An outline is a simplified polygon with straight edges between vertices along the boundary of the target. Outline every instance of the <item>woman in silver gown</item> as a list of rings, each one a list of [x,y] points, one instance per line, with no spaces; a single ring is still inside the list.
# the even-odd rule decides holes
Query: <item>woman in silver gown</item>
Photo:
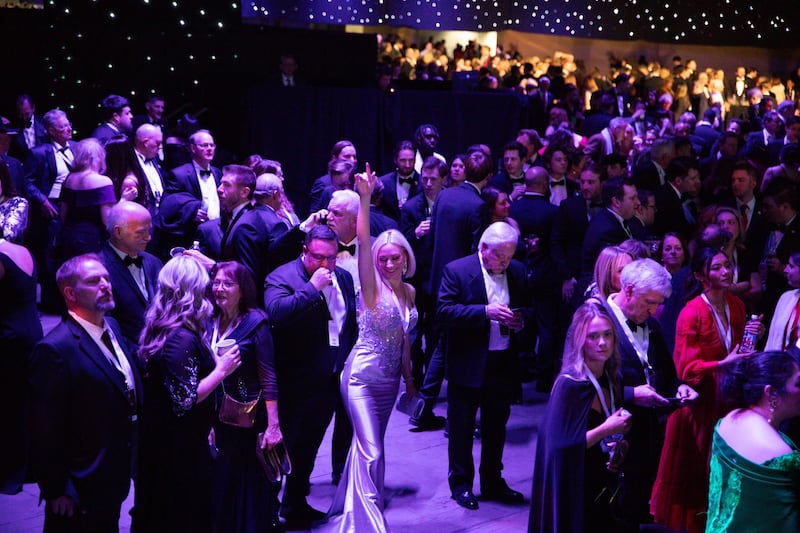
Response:
[[[413,287],[403,281],[404,276],[412,276],[415,268],[414,255],[406,239],[397,230],[389,230],[380,234],[372,245],[370,253],[358,253],[358,266],[361,288],[358,323],[359,337],[344,367],[341,382],[341,392],[354,429],[354,435],[346,465],[329,513],[334,516],[326,528],[343,532],[388,532],[388,526],[383,515],[384,501],[384,437],[392,407],[397,396],[399,380],[402,373],[409,398],[416,393],[411,374],[409,331],[416,323],[417,313],[414,303],[415,292]],[[370,250],[369,205],[376,178],[367,164],[365,173],[356,175],[356,186],[361,202],[357,223],[357,234],[360,250]]]

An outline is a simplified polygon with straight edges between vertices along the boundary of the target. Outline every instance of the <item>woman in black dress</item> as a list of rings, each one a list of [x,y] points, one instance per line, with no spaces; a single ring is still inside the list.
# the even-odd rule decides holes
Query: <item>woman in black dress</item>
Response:
[[[36,306],[36,276],[33,258],[27,249],[0,237],[0,348],[0,415],[0,424],[4,436],[0,441],[0,494],[15,494],[21,491],[25,479],[26,447],[26,391],[28,359],[33,346],[42,338],[42,329]]]
[[[618,439],[630,429],[631,415],[619,407],[622,402],[622,390],[619,373],[620,361],[614,324],[605,308],[595,303],[584,303],[575,313],[568,333],[561,373],[555,381],[537,442],[529,527],[529,532],[557,533],[593,531],[602,532],[615,531],[610,504],[618,480],[609,453],[617,444]]]
[[[237,262],[218,263],[212,273],[212,299],[214,303],[214,316],[210,326],[212,350],[218,343],[227,339],[235,340],[240,350],[241,366],[223,381],[223,392],[240,403],[257,402],[253,427],[236,426],[217,418],[214,423],[215,445],[218,451],[214,472],[214,522],[216,530],[232,533],[255,533],[280,530],[277,495],[280,490],[280,482],[275,484],[268,481],[257,460],[256,451],[257,434],[264,431],[261,447],[272,447],[283,439],[279,425],[276,379],[273,344],[266,313],[256,307],[256,289],[251,275],[245,267]]]
[[[206,326],[212,312],[212,305],[205,297],[210,277],[197,260],[187,256],[177,256],[165,264],[158,277],[158,291],[145,316],[145,327],[140,338],[139,356],[144,366],[145,403],[140,423],[140,461],[132,528],[139,532],[164,531],[182,531],[201,532],[212,531],[212,478],[213,464],[209,441],[215,410],[213,393],[220,383],[241,365],[237,346],[220,356],[213,354],[208,344]]]

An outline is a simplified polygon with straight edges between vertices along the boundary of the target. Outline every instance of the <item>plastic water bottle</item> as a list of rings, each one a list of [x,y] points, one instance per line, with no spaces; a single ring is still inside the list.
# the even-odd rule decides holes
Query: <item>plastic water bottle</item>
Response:
[[[757,336],[755,333],[745,330],[739,351],[742,353],[749,353],[754,352],[756,348]],[[751,315],[750,321],[758,321],[758,315]]]

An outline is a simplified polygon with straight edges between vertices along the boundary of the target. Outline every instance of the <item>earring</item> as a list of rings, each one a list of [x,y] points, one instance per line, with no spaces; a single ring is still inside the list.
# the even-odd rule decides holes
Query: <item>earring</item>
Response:
[[[772,416],[774,412],[777,407],[777,401],[774,397],[770,399],[769,404],[769,408],[770,414],[768,418],[767,419],[770,424],[772,423]]]
[[[408,265],[407,261],[404,261],[402,270],[402,274],[405,278],[408,269]]]

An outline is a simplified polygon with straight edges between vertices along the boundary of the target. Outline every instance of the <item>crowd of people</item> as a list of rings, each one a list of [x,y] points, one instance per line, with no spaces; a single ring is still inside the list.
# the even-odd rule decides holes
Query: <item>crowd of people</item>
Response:
[[[48,531],[116,531],[122,504],[134,479],[133,531],[261,531],[317,527],[334,531],[384,531],[384,434],[403,379],[413,427],[448,432],[447,478],[455,505],[477,512],[473,440],[480,434],[480,498],[518,506],[527,500],[502,477],[507,420],[526,380],[550,395],[533,465],[529,531],[634,531],[652,522],[678,532],[761,528],[765,508],[772,508],[770,530],[797,531],[798,431],[792,419],[800,414],[800,275],[799,120],[792,99],[769,98],[742,73],[696,108],[673,109],[675,85],[703,77],[689,61],[670,76],[639,76],[624,66],[584,98],[567,77],[530,70],[530,128],[511,133],[500,151],[478,143],[457,154],[440,155],[437,125],[423,123],[394,149],[393,166],[378,176],[347,139],[334,143],[326,171],[309,190],[310,213],[298,213],[284,191],[281,163],[255,154],[219,169],[215,137],[196,123],[165,124],[163,97],[151,96],[137,117],[126,98],[111,94],[101,102],[108,119],[88,138],[74,143],[68,114],[56,108],[38,116],[31,96],[17,97],[18,124],[2,122],[0,136],[0,338],[6,350],[1,387],[4,402],[3,493],[17,493],[27,480],[39,483]],[[328,511],[312,508],[307,501],[314,461],[332,422],[332,480],[339,487]],[[291,458],[285,481],[265,475],[257,455],[284,449]],[[63,314],[63,321],[44,337],[37,310]],[[443,380],[447,380],[447,417],[434,413]]]

